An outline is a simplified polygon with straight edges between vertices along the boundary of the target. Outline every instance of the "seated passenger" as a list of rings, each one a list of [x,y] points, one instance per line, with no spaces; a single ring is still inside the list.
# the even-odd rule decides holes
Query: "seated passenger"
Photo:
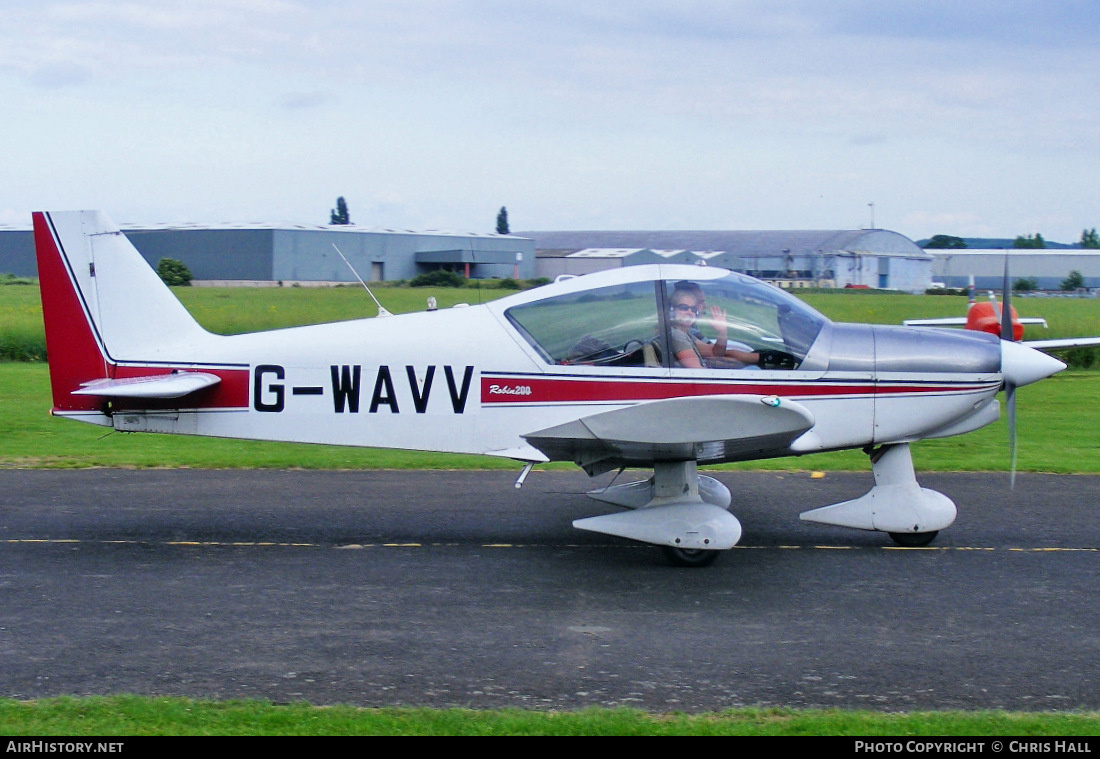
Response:
[[[677,283],[670,298],[671,305],[670,326],[670,348],[675,359],[681,366],[691,368],[715,368],[738,369],[748,367],[770,369],[795,369],[799,360],[791,353],[775,350],[754,351],[730,346],[727,339],[728,328],[725,310],[713,305],[708,311],[718,338],[712,343],[705,340],[695,324],[705,302],[701,288],[696,284],[684,281]]]
[[[678,285],[671,296],[670,331],[670,349],[678,364],[688,368],[739,368],[760,363],[761,353],[732,349],[727,346],[727,332],[726,311],[716,306],[710,307],[710,315],[718,336],[714,343],[709,343],[699,337],[695,326],[700,310],[700,300],[689,288]]]

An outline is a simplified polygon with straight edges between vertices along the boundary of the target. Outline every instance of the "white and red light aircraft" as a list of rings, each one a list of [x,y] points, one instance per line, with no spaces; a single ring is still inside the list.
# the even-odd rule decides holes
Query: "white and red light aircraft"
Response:
[[[55,415],[121,430],[485,454],[524,462],[518,486],[533,463],[571,460],[593,475],[626,467],[654,468],[653,478],[596,490],[588,495],[625,510],[576,521],[573,526],[662,546],[675,563],[701,566],[738,542],[742,532],[725,485],[698,472],[696,466],[858,448],[868,451],[876,484],[863,497],[802,513],[806,521],[886,532],[902,545],[925,545],[955,520],[956,506],[947,496],[917,485],[908,445],[917,440],[958,435],[990,424],[999,417],[998,391],[1032,383],[1064,369],[1064,363],[1023,345],[982,333],[834,323],[793,297],[754,278],[711,267],[651,265],[625,268],[574,278],[476,306],[228,336],[211,334],[199,326],[114,224],[99,212],[34,213],[34,228]]]

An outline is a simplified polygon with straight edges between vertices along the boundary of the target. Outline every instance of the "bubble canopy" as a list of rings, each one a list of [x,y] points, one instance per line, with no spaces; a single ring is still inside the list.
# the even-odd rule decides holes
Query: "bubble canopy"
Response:
[[[651,367],[676,367],[681,365],[670,347],[683,344],[685,334],[707,353],[705,346],[718,344],[732,352],[780,351],[794,357],[793,369],[804,358],[828,319],[781,289],[744,275],[730,272],[716,278],[714,269],[692,278],[677,275],[704,273],[683,268],[670,277],[607,284],[607,277],[595,277],[592,288],[574,288],[507,308],[504,315],[548,364]],[[747,368],[745,364],[730,360],[722,368]]]

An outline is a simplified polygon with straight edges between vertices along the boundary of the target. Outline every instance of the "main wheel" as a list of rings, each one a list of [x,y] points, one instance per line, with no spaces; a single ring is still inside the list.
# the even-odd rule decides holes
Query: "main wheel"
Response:
[[[903,533],[892,532],[888,534],[896,544],[903,547],[923,547],[928,545],[938,536],[938,531],[929,531],[931,532]]]
[[[716,560],[720,552],[715,550],[691,549],[668,546],[661,546],[662,550],[669,561],[675,566],[688,567],[703,567],[708,566]]]

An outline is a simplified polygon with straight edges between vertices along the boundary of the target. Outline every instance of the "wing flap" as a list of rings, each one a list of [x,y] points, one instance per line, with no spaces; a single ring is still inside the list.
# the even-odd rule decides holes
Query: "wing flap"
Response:
[[[176,372],[169,374],[156,375],[117,379],[102,379],[82,384],[82,389],[74,391],[73,395],[83,395],[124,398],[157,399],[172,399],[182,397],[202,389],[218,384],[222,380],[217,375],[201,372]]]

